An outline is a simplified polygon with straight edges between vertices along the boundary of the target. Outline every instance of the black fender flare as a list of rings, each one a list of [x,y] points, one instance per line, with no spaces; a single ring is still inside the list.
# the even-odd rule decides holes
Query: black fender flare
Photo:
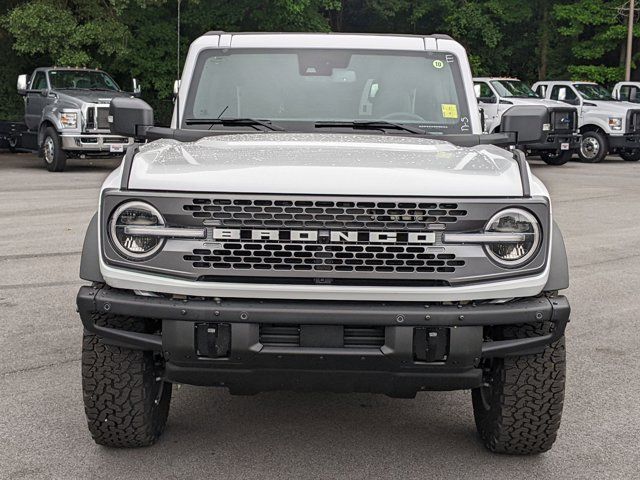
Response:
[[[556,222],[554,220],[552,230],[552,248],[549,260],[550,264],[550,273],[546,284],[543,290],[547,292],[562,290],[569,287],[569,273],[568,260],[564,241],[562,233]]]
[[[93,216],[86,231],[83,246],[80,265],[80,278],[87,281],[105,283],[101,273],[99,261],[100,255],[98,240],[98,216],[97,211]]]

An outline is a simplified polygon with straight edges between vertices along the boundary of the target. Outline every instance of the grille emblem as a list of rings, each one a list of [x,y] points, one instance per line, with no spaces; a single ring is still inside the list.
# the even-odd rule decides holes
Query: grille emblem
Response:
[[[213,228],[213,240],[253,240],[307,242],[312,242],[316,243],[320,240],[327,243],[383,243],[388,244],[399,243],[418,244],[422,245],[435,243],[435,233],[430,231],[424,232],[366,231],[318,230],[286,230],[264,229],[225,229]]]

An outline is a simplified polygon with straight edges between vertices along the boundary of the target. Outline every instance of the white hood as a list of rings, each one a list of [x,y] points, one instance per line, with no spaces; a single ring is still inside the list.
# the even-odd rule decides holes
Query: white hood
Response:
[[[540,98],[529,98],[531,97],[524,98],[506,97],[502,97],[507,101],[511,102],[514,105],[540,105],[550,107],[573,107],[566,103],[560,101]]]
[[[293,134],[266,133],[207,137],[191,143],[184,143],[173,140],[160,140],[142,146],[133,161],[129,182],[129,189],[168,191],[295,194],[425,196],[521,196],[522,192],[519,169],[510,152],[494,146],[458,147],[444,141],[400,136],[333,134]]]

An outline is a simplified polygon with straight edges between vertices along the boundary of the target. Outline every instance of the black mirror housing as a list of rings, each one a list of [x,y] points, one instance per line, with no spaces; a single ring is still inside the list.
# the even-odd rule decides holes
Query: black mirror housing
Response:
[[[140,138],[144,138],[147,130],[153,126],[154,122],[153,108],[142,100],[137,98],[125,97],[116,97],[111,100],[109,108],[109,120],[111,133],[128,137]]]
[[[506,132],[511,132],[516,134],[516,144],[520,145],[531,143],[538,143],[543,141],[546,133],[544,126],[550,122],[550,117],[549,110],[544,106],[525,105],[510,107],[503,115],[501,123],[501,131]]]

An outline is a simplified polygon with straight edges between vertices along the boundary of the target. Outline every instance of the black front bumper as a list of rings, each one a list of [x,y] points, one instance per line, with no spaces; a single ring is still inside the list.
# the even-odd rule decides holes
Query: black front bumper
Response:
[[[580,133],[554,132],[549,132],[543,141],[539,143],[525,145],[524,148],[531,150],[547,150],[560,151],[563,144],[568,144],[568,150],[576,150],[579,148],[582,137]]]
[[[617,135],[608,135],[609,148],[613,150],[614,149],[619,149],[624,148],[633,149],[640,148],[640,133],[627,133],[629,134]]]
[[[232,299],[198,299],[180,300],[136,295],[132,292],[95,286],[81,287],[77,299],[78,308],[85,330],[100,336],[105,342],[130,348],[162,351],[166,362],[167,381],[200,385],[228,386],[232,393],[250,393],[278,389],[380,392],[395,396],[411,396],[420,390],[447,390],[477,388],[482,384],[481,358],[537,353],[563,335],[571,311],[566,297],[535,297],[501,304],[451,305],[407,303],[303,301]],[[551,321],[554,327],[548,335],[512,340],[486,341],[483,327],[536,322]],[[99,313],[134,316],[162,321],[162,333],[155,335],[113,329],[95,324]]]

